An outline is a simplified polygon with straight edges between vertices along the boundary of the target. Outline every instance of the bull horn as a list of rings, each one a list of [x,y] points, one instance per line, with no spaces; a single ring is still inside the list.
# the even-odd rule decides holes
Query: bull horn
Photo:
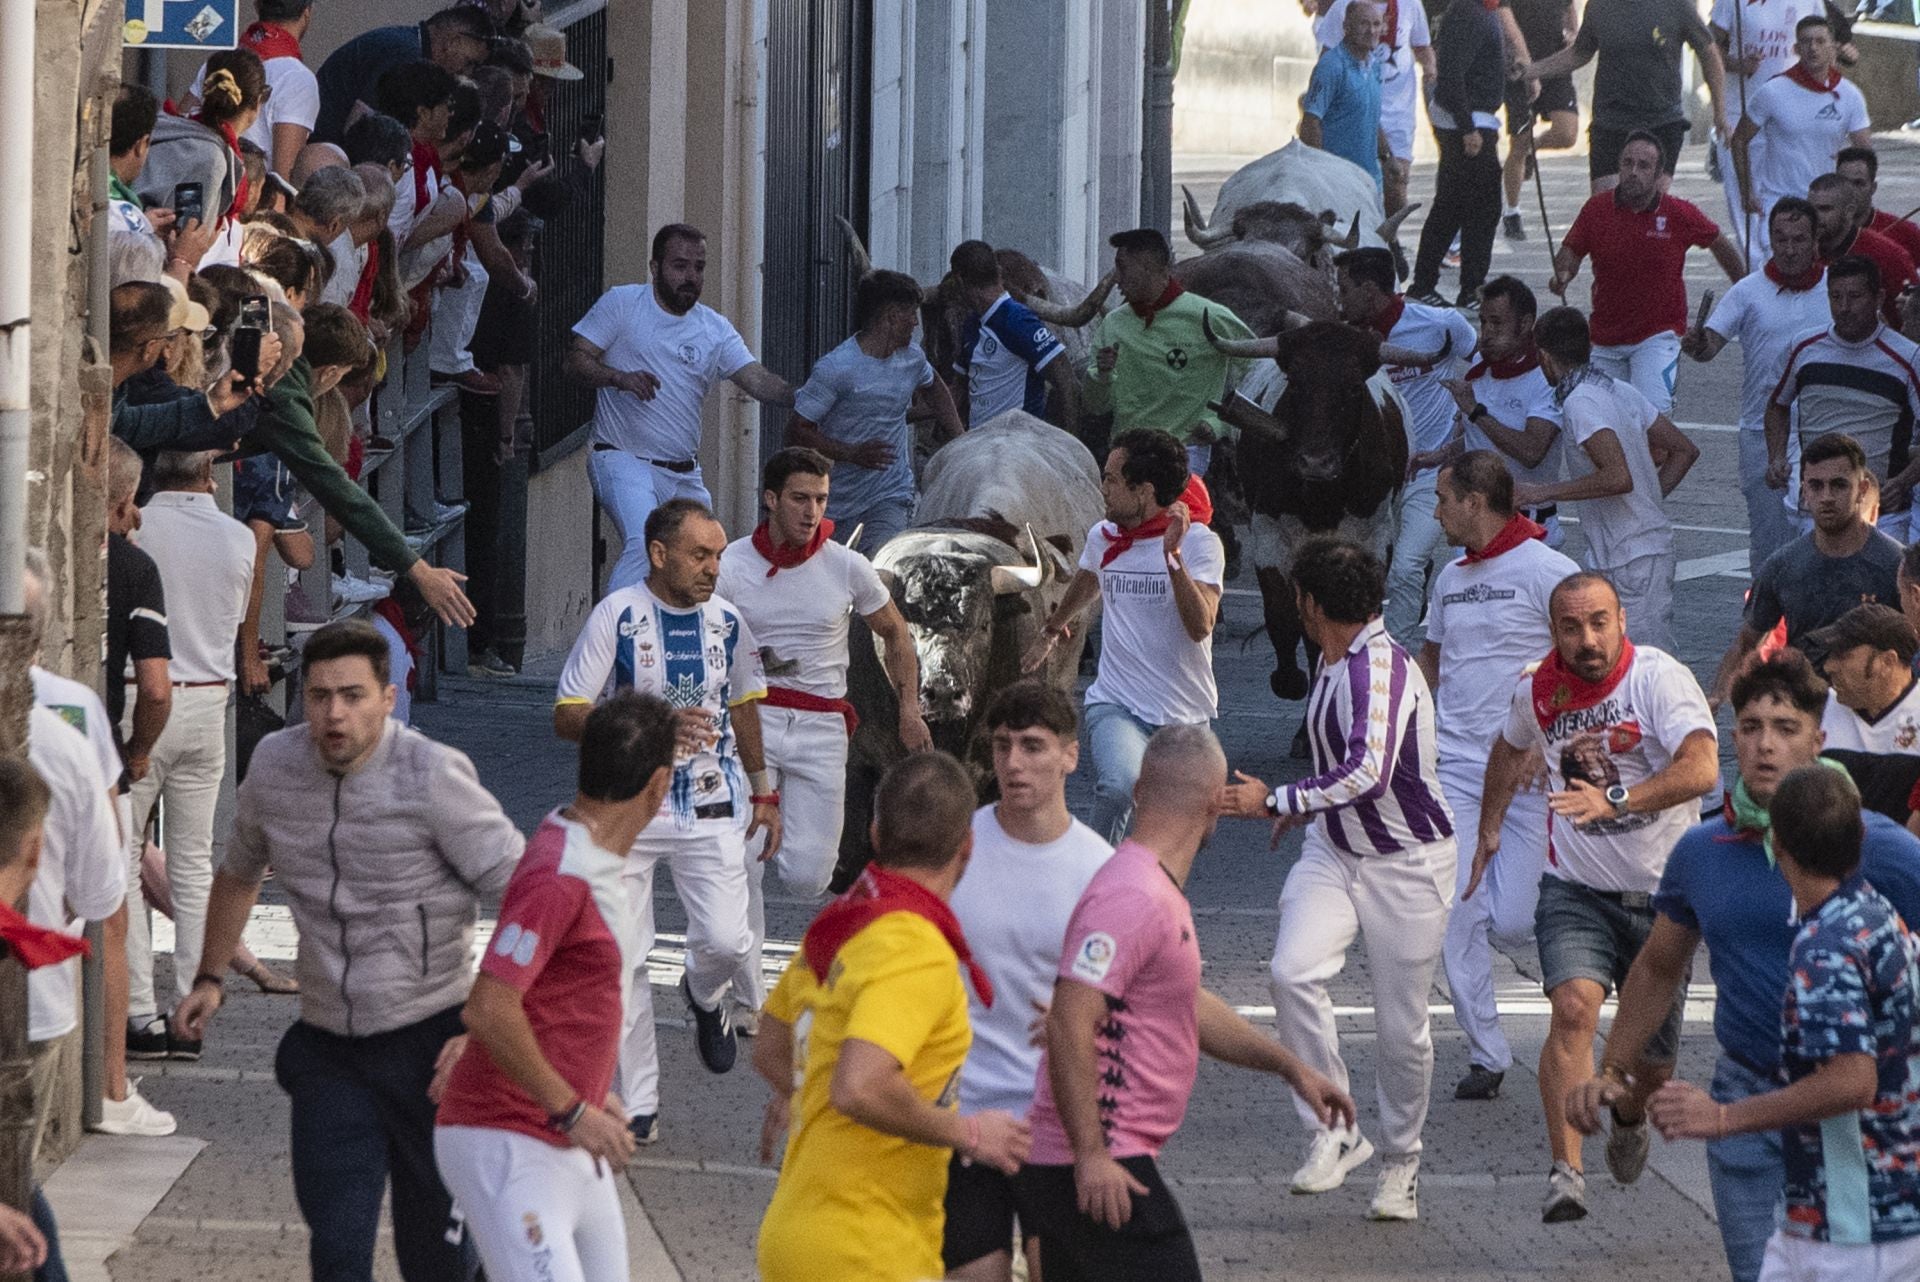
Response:
[[[856,525],[844,545],[848,551],[856,550],[864,530],[864,522]]]
[[[1183,184],[1181,188],[1183,196],[1183,214],[1185,235],[1189,241],[1203,250],[1236,239],[1230,228],[1217,229],[1210,226],[1207,220],[1201,215],[1197,201],[1190,189]]]
[[[1277,357],[1279,345],[1278,337],[1243,339],[1222,339],[1211,327],[1209,311],[1203,311],[1203,331],[1208,341],[1216,350],[1231,357],[1251,359]]]
[[[1452,335],[1448,334],[1441,348],[1436,352],[1429,354],[1400,344],[1382,343],[1380,347],[1380,360],[1385,364],[1407,367],[1429,368],[1445,360],[1450,354],[1452,343]]]
[[[1339,242],[1345,249],[1352,250],[1360,247],[1360,216],[1357,212],[1353,218],[1350,228],[1346,236]]]
[[[1110,272],[1103,276],[1080,303],[1072,305],[1051,301],[1016,289],[1010,290],[1014,297],[1043,321],[1066,328],[1080,328],[1091,322],[1115,283],[1115,275]]]
[[[1314,318],[1297,311],[1289,310],[1284,313],[1282,321],[1282,330],[1293,330],[1314,323]],[[1203,326],[1205,318],[1203,314]]]
[[[1208,407],[1225,423],[1244,432],[1256,429],[1265,431],[1284,438],[1288,433],[1276,417],[1242,394],[1236,392],[1215,402],[1210,402]]]
[[[848,219],[841,215],[836,215],[836,220],[839,224],[847,241],[850,254],[853,260],[857,275],[862,278],[873,270],[873,265],[867,249],[860,235]]]
[[[1377,233],[1382,240],[1390,244],[1396,240],[1400,226],[1409,215],[1421,207],[1423,202],[1413,202],[1403,206],[1393,214],[1387,217],[1377,228]]]
[[[1030,524],[1025,527],[1030,545],[1033,551],[1033,564],[1029,566],[993,566],[990,572],[991,587],[995,595],[1003,595],[1033,590],[1042,585],[1046,577],[1046,567],[1039,551],[1039,543]]]

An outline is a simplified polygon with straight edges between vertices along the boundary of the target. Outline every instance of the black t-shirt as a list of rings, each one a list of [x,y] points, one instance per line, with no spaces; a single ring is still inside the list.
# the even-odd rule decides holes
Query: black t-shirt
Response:
[[[1569,43],[1565,32],[1565,22],[1572,0],[1503,0],[1510,9],[1527,47],[1530,60],[1539,61],[1559,51]]]
[[[1876,603],[1900,608],[1895,578],[1904,551],[1900,543],[1876,529],[1859,552],[1847,557],[1829,557],[1818,551],[1811,534],[1797,538],[1772,554],[1755,575],[1747,609],[1746,623],[1762,636],[1785,619],[1788,645],[1808,650],[1808,658],[1818,665],[1826,656],[1807,644],[1807,634],[1830,624],[1858,605]]]
[[[1653,128],[1684,120],[1680,66],[1687,44],[1703,51],[1713,39],[1691,0],[1607,0],[1587,6],[1574,46],[1582,55],[1598,53],[1592,120],[1597,127],[1619,131]]]
[[[150,556],[122,535],[108,535],[107,608],[105,635],[105,701],[117,746],[124,752],[120,729],[126,705],[125,674],[129,661],[171,657],[163,587],[157,566]]]

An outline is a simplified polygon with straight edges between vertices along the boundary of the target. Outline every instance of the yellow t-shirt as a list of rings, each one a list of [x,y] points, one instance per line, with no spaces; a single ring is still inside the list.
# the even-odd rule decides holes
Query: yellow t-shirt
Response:
[[[944,1275],[941,1250],[949,1151],[882,1134],[851,1120],[831,1107],[830,1086],[842,1042],[851,1037],[878,1045],[898,1059],[917,1092],[942,1107],[953,1107],[957,1076],[971,1042],[966,996],[955,953],[934,926],[916,913],[898,912],[879,918],[843,945],[824,984],[817,982],[803,955],[796,954],[767,1003],[766,1012],[793,1027],[797,1088],[793,1128],[777,1186],[762,1225],[757,1252],[762,1282],[916,1282]]]

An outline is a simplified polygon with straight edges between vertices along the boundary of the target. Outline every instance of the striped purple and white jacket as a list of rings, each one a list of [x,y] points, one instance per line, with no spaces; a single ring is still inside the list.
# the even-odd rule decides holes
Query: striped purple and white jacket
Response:
[[[1315,774],[1277,790],[1272,802],[1280,813],[1322,815],[1328,837],[1337,849],[1359,856],[1390,854],[1453,837],[1453,819],[1438,781],[1434,701],[1421,671],[1376,618],[1357,635],[1346,654],[1324,664],[1310,696],[1307,723]]]

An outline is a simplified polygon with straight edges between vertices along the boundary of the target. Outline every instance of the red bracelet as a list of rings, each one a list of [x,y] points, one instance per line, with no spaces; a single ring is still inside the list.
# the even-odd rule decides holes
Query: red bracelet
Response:
[[[766,794],[751,795],[749,799],[752,806],[766,805],[779,806],[781,797],[778,791]]]

